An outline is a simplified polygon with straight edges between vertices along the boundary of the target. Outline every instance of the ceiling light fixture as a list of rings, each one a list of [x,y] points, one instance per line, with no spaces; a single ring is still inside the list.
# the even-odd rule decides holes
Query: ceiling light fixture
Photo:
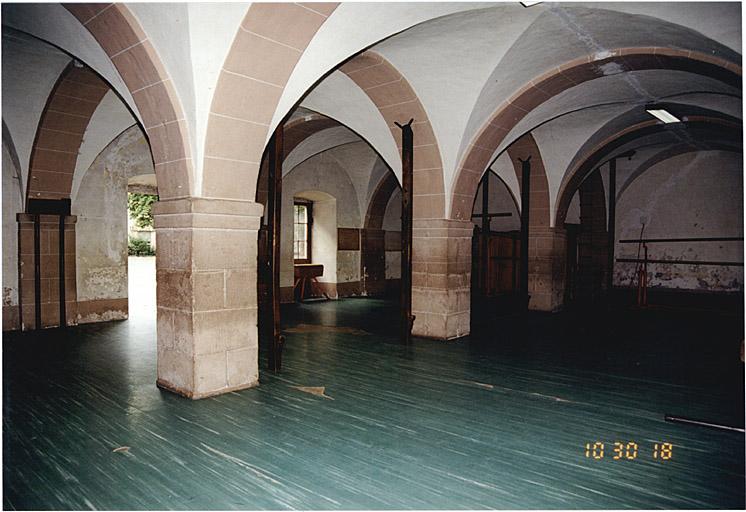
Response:
[[[655,117],[661,121],[667,124],[673,123],[677,123],[681,122],[681,120],[666,110],[662,108],[649,107],[645,109],[649,114]]]
[[[542,3],[542,0],[530,0],[528,1],[521,1],[519,2],[522,6],[526,8]]]

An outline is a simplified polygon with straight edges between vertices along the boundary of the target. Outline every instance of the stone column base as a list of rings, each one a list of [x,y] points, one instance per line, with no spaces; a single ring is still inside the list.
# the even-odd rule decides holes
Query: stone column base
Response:
[[[413,265],[412,288],[412,311],[416,318],[413,327],[413,336],[448,340],[468,335],[470,331],[470,299],[472,223],[467,221],[445,220],[415,220],[413,226]]]
[[[189,198],[157,202],[154,207],[155,223],[159,246],[156,257],[157,281],[157,304],[158,386],[190,398],[197,399],[258,385],[257,284],[257,236],[263,207],[255,202]]]

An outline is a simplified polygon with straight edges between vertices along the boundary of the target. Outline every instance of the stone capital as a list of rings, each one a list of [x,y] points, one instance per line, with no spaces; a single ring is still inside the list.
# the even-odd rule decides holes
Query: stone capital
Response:
[[[261,204],[251,201],[202,198],[181,198],[159,201],[153,205],[154,220],[155,229],[182,228],[198,228],[244,230],[259,230],[263,208]]]

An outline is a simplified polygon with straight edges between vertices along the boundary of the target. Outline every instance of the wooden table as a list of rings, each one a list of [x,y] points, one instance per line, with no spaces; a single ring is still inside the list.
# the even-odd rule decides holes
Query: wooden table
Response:
[[[317,280],[317,277],[323,276],[324,268],[322,264],[294,264],[294,272],[295,282],[293,292],[300,286],[300,301],[304,301],[305,295],[306,285],[310,284],[311,290],[316,293],[316,296],[322,296],[329,300],[328,295],[321,289]]]

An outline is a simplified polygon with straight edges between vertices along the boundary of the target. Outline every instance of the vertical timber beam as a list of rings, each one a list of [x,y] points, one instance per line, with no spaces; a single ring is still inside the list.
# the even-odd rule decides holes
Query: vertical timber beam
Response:
[[[34,274],[35,300],[34,304],[35,310],[35,329],[40,330],[42,327],[41,308],[41,258],[40,254],[41,236],[41,220],[39,214],[34,214],[33,220],[34,222]]]
[[[402,183],[401,246],[401,317],[400,321],[401,335],[401,342],[408,345],[411,341],[411,333],[414,320],[412,313],[412,249],[413,233],[412,229],[413,207],[413,133],[411,125],[414,119],[410,119],[406,125],[396,124],[402,131]]]
[[[606,283],[607,295],[610,296],[612,291],[613,281],[614,256],[615,238],[615,218],[616,196],[616,158],[610,160],[609,165],[609,188],[608,193],[609,197],[608,220],[607,234],[608,238],[607,241],[608,245],[607,254],[607,268]]]
[[[281,225],[282,177],[283,149],[283,137],[284,123],[280,123],[276,129],[270,141],[268,160],[268,178],[269,182],[268,201],[268,219],[270,225],[268,229],[271,269],[270,280],[270,291],[272,306],[272,333],[271,346],[269,354],[269,367],[274,373],[281,370],[282,360],[283,338],[281,334],[280,317],[280,247]]]
[[[489,271],[489,259],[488,255],[489,247],[490,222],[489,211],[489,178],[490,172],[488,169],[482,180],[482,226],[481,249],[480,274],[480,287],[482,292],[482,296],[486,297],[488,289]]]
[[[529,232],[530,192],[531,156],[528,156],[525,160],[519,159],[522,165],[521,171],[521,229],[520,252],[521,263],[520,266],[520,292],[524,301],[523,307],[527,310],[529,302],[529,264]]]
[[[59,215],[59,236],[58,234],[59,246],[59,310],[60,314],[59,321],[59,327],[67,327],[66,301],[65,284],[66,286],[65,267],[65,215]]]

